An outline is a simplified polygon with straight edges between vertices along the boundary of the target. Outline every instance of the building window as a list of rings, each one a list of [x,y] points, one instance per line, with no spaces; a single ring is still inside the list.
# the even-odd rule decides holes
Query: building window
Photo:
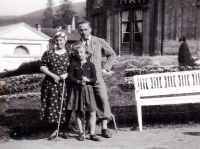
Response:
[[[114,1],[117,2],[115,3],[119,5],[124,4],[131,4],[134,3],[132,4],[139,3],[144,3],[149,1],[147,0],[118,0]]]
[[[29,52],[26,47],[22,46],[19,46],[15,48],[14,51],[14,55],[29,55]]]
[[[122,19],[122,24],[121,28],[122,34],[122,43],[130,43],[131,40],[133,40],[133,43],[140,42],[142,42],[142,36],[143,28],[142,30],[143,24],[142,25],[143,19],[143,14],[142,10],[137,10],[133,11],[125,10],[127,11],[122,11],[121,17]],[[132,38],[134,39],[131,39]]]
[[[142,42],[142,31],[143,33],[142,26],[143,26],[142,23],[143,18],[142,14],[142,10],[138,10],[134,12],[134,42]]]
[[[102,37],[102,22],[103,20],[101,15],[95,15],[93,18],[93,35],[98,37]]]
[[[122,11],[122,43],[129,43],[130,41],[130,26],[131,28],[130,21],[130,14],[129,16],[130,12],[128,11]]]
[[[103,0],[92,0],[92,7],[93,9],[97,9],[103,7]]]

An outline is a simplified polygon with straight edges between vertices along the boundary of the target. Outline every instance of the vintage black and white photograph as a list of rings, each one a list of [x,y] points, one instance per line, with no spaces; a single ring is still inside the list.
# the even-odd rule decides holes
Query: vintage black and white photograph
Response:
[[[0,0],[0,149],[126,149],[200,149],[200,0]]]

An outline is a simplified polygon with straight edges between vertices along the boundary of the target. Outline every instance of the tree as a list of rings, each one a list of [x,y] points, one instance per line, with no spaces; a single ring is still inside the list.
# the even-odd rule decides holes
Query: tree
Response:
[[[54,4],[53,0],[48,0],[47,4],[47,8],[45,10],[42,15],[45,17],[42,19],[42,25],[44,28],[48,28],[53,26],[54,19],[53,12],[52,8]]]
[[[67,25],[72,23],[72,19],[73,17],[76,13],[73,8],[71,2],[68,0],[64,0],[60,3],[62,3],[59,7],[55,14],[53,23],[54,27],[58,26],[62,26]]]

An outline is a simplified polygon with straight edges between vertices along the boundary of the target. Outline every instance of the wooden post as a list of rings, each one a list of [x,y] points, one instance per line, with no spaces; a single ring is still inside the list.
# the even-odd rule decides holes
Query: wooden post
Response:
[[[106,24],[105,22],[106,26],[106,37],[105,37],[107,42],[110,44],[111,44],[110,41],[110,13],[109,9],[107,9],[106,14]]]
[[[196,26],[196,51],[198,59],[199,61],[200,57],[200,0],[197,0],[197,4],[195,5],[197,5],[196,16],[196,21],[197,19]]]
[[[114,25],[114,38],[113,36],[114,42],[114,49],[117,55],[120,56],[121,56],[121,24],[120,15],[120,11],[116,11],[118,12],[115,12],[114,21],[115,22]]]
[[[148,38],[150,38],[149,29],[149,22],[150,24],[149,17],[149,9],[145,9],[143,12],[143,46],[142,44],[143,50],[143,56],[148,56],[149,54],[149,42]]]
[[[155,10],[158,10],[153,14],[157,15],[155,17],[155,28],[154,33],[155,31],[154,36],[155,34],[154,41],[154,55],[161,55],[162,44],[163,28],[163,21],[161,20],[165,19],[163,17],[163,10],[162,12],[163,8],[162,9],[163,5],[163,0],[156,0],[155,3],[154,7],[155,6],[156,7]]]

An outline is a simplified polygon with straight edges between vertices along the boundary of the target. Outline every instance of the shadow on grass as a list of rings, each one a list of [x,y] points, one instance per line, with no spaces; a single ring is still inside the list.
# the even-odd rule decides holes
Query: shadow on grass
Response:
[[[170,127],[174,128],[179,127],[185,127],[200,123],[200,104],[187,104],[185,105],[175,105],[155,106],[146,106],[142,107],[142,115],[143,129],[150,128],[163,128]],[[126,106],[120,107],[122,106],[114,106],[116,107],[112,107],[112,112],[115,116],[116,121],[117,125],[119,128],[130,127],[132,131],[138,130],[137,111],[136,106]],[[113,128],[115,127],[114,126],[112,122],[108,124]]]
[[[51,130],[50,126],[44,121],[40,121],[39,116],[39,110],[23,110],[14,109],[10,110],[7,110],[6,112],[6,116],[4,115],[0,115],[0,126],[7,127],[9,128],[9,131],[7,132],[10,138],[17,139],[21,139],[25,138],[30,139],[37,139],[47,137],[45,134],[48,134],[48,130]]]
[[[184,132],[183,134],[187,135],[196,136],[200,136],[200,132]]]
[[[31,140],[48,138],[55,128],[50,125],[45,121],[41,121],[39,118],[39,114],[40,110],[16,109],[10,109],[5,111],[4,115],[0,115],[0,128],[2,136],[6,136],[15,139],[26,139]],[[194,125],[200,123],[200,104],[189,104],[185,105],[181,105],[161,106],[151,106],[142,108],[143,116],[143,129],[161,128],[172,127],[170,128],[185,127]],[[137,113],[135,106],[113,106],[112,109],[112,113],[114,114],[116,121],[119,130],[123,130],[123,128],[130,128],[130,130],[134,131],[138,130]],[[192,135],[200,135],[200,132],[186,132],[183,134]],[[74,115],[72,115],[71,122],[71,127],[75,127],[75,122]],[[111,122],[109,122],[109,128],[114,129],[114,124]]]
[[[31,140],[48,138],[57,128],[57,124],[55,125],[50,124],[46,121],[41,121],[39,118],[39,116],[40,110],[31,110],[14,109],[10,110],[7,110],[6,112],[6,116],[4,115],[0,115],[0,127],[7,127],[8,132],[4,132],[4,136],[19,140],[22,139],[26,139]]]

